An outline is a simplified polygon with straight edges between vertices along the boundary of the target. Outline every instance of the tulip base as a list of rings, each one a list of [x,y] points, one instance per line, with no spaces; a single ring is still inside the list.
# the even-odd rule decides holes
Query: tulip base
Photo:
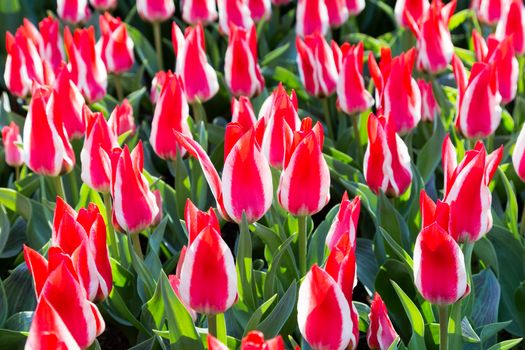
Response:
[[[442,350],[447,350],[448,348],[448,324],[449,320],[448,313],[448,305],[440,305],[438,306],[439,314],[440,336],[440,344],[439,349]]]

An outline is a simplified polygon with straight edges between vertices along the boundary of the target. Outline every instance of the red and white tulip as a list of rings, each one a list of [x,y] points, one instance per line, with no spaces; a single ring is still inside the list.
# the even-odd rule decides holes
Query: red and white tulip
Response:
[[[297,36],[303,38],[309,35],[317,34],[321,36],[325,35],[329,28],[329,13],[325,1],[321,0],[298,0],[296,11],[296,30]]]
[[[370,349],[377,350],[388,350],[392,344],[398,337],[398,335],[394,328],[388,315],[388,311],[385,304],[379,294],[376,291],[370,309],[369,317],[370,323],[367,332],[367,342]]]
[[[137,10],[141,18],[147,21],[152,22],[163,22],[172,17],[175,12],[175,7],[174,0],[137,0]]]
[[[8,165],[14,167],[20,167],[23,163],[23,156],[21,147],[22,141],[19,130],[18,126],[12,120],[9,125],[3,127],[1,131],[2,138],[2,142],[4,147],[5,155],[5,160]]]
[[[505,2],[502,15],[496,29],[496,38],[502,42],[507,37],[512,36],[515,52],[519,55],[525,54],[525,6],[521,0],[509,0]]]
[[[125,72],[131,69],[135,61],[133,51],[134,46],[133,42],[127,33],[126,24],[122,22],[120,18],[112,16],[107,12],[99,17],[99,22],[101,33],[101,38],[97,44],[101,53],[101,57],[104,62],[108,72],[118,74]]]

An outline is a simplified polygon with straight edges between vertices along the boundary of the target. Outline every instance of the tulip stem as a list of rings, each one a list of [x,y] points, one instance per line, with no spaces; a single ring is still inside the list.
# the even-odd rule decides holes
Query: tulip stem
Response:
[[[115,259],[120,260],[117,238],[115,232],[112,222],[111,218],[112,212],[112,205],[111,198],[109,193],[104,193],[103,195],[104,203],[106,211],[106,222],[108,233],[109,247],[111,254]]]
[[[298,235],[299,255],[299,259],[300,277],[306,275],[307,269],[307,232],[306,228],[307,224],[307,216],[299,216],[298,219]]]
[[[117,95],[118,101],[121,102],[124,98],[123,88],[122,86],[121,77],[119,74],[115,74],[114,77],[114,84]]]
[[[321,100],[323,100],[323,107],[325,122],[327,125],[328,132],[328,136],[333,139],[334,139],[334,135],[332,123],[331,119],[330,106],[330,100],[328,97]]]
[[[355,139],[357,148],[356,149],[356,153],[358,162],[360,162],[362,157],[361,150],[361,142],[359,126],[359,114],[355,114],[350,116],[352,120],[353,124],[354,134]]]
[[[18,166],[16,167],[15,168],[15,181],[18,181],[20,177],[20,167]]]
[[[163,70],[163,65],[162,46],[161,27],[161,23],[158,21],[154,21],[153,24],[154,35],[155,43],[157,58],[158,68],[159,70]]]
[[[474,293],[474,288],[472,274],[472,255],[474,246],[474,242],[468,242],[464,243],[463,249],[465,262],[465,266],[467,275],[467,281],[469,288],[470,286],[470,291],[469,295],[465,296],[464,301],[464,305],[467,309],[465,310],[470,310],[473,300],[471,297]]]
[[[448,305],[439,305],[438,307],[439,313],[440,335],[440,344],[439,349],[442,350],[447,350],[448,348],[448,325],[449,321],[448,312]]]
[[[523,236],[525,233],[525,202],[522,211],[520,225],[519,230],[520,236]]]
[[[142,260],[144,259],[143,252],[142,254],[142,249],[140,243],[140,233],[135,233],[133,234],[132,234],[127,235],[131,238],[133,247],[137,256]]]
[[[205,125],[207,120],[206,113],[202,104],[200,101],[197,100],[192,103],[191,103],[193,115],[196,125],[197,125],[202,121]]]
[[[65,197],[64,185],[63,184],[62,177],[59,175],[60,176],[52,177],[56,192],[56,194],[67,202],[67,200]]]
[[[213,337],[217,337],[217,318],[215,314],[209,314],[207,315],[208,323],[208,334],[212,335]]]

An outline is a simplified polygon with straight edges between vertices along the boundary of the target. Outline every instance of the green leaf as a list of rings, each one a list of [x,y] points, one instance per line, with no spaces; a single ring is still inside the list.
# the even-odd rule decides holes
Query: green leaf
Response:
[[[5,322],[6,322],[8,314],[8,304],[7,295],[2,281],[0,278],[0,328],[3,327]]]
[[[243,338],[250,331],[256,329],[257,326],[260,322],[263,316],[277,298],[277,294],[274,294],[273,296],[268,299],[256,309],[244,327],[244,331]]]
[[[424,338],[425,330],[425,326],[423,318],[420,313],[417,307],[413,302],[404,292],[395,281],[391,281],[394,288],[400,299],[403,306],[412,326],[412,331],[413,331],[409,346],[413,345],[417,349],[426,349]]]
[[[507,321],[505,322],[499,322],[490,324],[483,327],[481,331],[480,336],[481,341],[485,343],[486,342],[492,337],[502,330],[509,326],[512,321]]]
[[[107,312],[120,324],[134,327],[143,333],[151,335],[151,331],[145,328],[136,318],[133,314],[129,309],[127,305],[128,303],[123,299],[119,293],[116,288],[113,288],[109,296],[102,305]]]
[[[507,227],[514,235],[517,240],[521,239],[520,238],[518,223],[518,206],[516,196],[516,192],[512,185],[509,181],[504,172],[498,167],[497,172],[500,179],[504,183],[505,190],[507,197],[507,205],[505,211],[505,215],[506,219]]]
[[[480,339],[472,327],[472,326],[466,317],[464,317],[461,322],[461,326],[462,334],[464,340],[469,343],[479,343]]]
[[[491,269],[485,269],[473,276],[474,289],[475,293],[475,298],[471,316],[470,316],[476,328],[479,327],[496,322],[498,318],[501,290],[497,279]]]
[[[26,341],[27,337],[27,332],[21,332],[4,329],[0,329],[0,334],[1,344],[3,348],[8,349],[21,349]]]
[[[2,0],[4,1],[0,1],[0,13],[3,14],[14,14],[20,12],[21,7],[19,1],[20,0]]]
[[[281,266],[280,262],[282,257],[287,250],[293,240],[294,241],[296,238],[297,234],[293,234],[282,244],[278,248],[267,271],[266,277],[264,285],[264,290],[263,294],[265,301],[272,297],[273,294],[277,292],[275,287],[275,283],[279,270]]]
[[[17,266],[3,282],[7,298],[8,314],[9,315],[22,311],[34,310],[36,304],[35,295],[32,278],[25,263]]]
[[[439,119],[437,122],[437,128],[430,138],[420,150],[418,154],[416,162],[416,166],[420,173],[423,180],[426,184],[434,174],[435,171],[441,161],[441,153],[442,145],[445,135],[445,131],[443,127],[442,123]]]
[[[359,280],[366,288],[372,292],[374,291],[374,283],[375,277],[379,270],[378,264],[373,250],[373,243],[371,240],[362,238],[357,238],[356,242],[356,254],[357,272],[357,276]]]
[[[409,267],[412,269],[413,265],[413,261],[411,256],[392,238],[388,232],[381,227],[380,228],[379,226],[378,231],[392,249],[395,254],[399,258]]]
[[[410,233],[406,221],[400,213],[396,209],[389,199],[382,192],[378,197],[378,219],[380,226],[386,230],[390,235],[390,236],[396,243],[402,247],[407,248],[409,244]]]
[[[240,227],[240,233],[237,246],[236,259],[236,263],[238,279],[239,292],[239,299],[253,311],[256,307],[255,299],[253,293],[253,282],[252,278],[253,274],[252,259],[252,242],[247,220],[245,213],[243,213],[242,220]]]
[[[452,16],[449,22],[448,26],[450,31],[452,31],[458,27],[462,24],[468,19],[472,17],[474,15],[472,10],[470,9],[466,9],[457,12]]]
[[[156,58],[156,54],[155,50],[148,41],[142,34],[139,30],[128,24],[126,24],[127,30],[134,44],[135,51],[136,51],[142,63],[143,63],[151,77],[153,77],[159,69],[158,68]]]
[[[154,293],[155,289],[155,278],[152,273],[145,264],[142,258],[138,257],[132,245],[132,240],[128,237],[126,237],[128,242],[128,247],[132,257],[131,262],[134,269],[137,273],[137,291],[143,302],[150,299]]]
[[[281,298],[277,304],[267,317],[257,326],[257,329],[264,333],[266,338],[272,338],[278,335],[284,325],[290,317],[296,306],[297,294],[297,285],[296,281],[293,281],[286,292]]]
[[[503,341],[489,348],[488,350],[503,350],[512,349],[520,343],[521,343],[522,339],[523,338],[517,338],[519,339],[514,339]]]

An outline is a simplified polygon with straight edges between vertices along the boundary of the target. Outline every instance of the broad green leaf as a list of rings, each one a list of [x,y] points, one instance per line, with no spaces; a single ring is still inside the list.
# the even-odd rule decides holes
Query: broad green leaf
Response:
[[[266,338],[272,338],[278,335],[284,325],[290,317],[296,306],[297,294],[297,284],[294,280],[284,295],[282,296],[277,304],[270,313],[256,328],[257,329],[264,333]]]
[[[520,343],[521,343],[522,339],[523,338],[517,338],[519,339],[514,339],[503,341],[489,348],[488,350],[503,350],[512,349]]]
[[[269,300],[276,291],[275,283],[277,278],[277,274],[281,266],[280,263],[282,256],[284,255],[292,241],[296,239],[297,234],[293,234],[282,244],[279,247],[277,251],[272,260],[267,272],[264,286],[264,290],[263,295],[265,300]]]
[[[243,213],[242,221],[240,225],[240,233],[237,247],[236,258],[239,292],[239,299],[253,311],[256,307],[255,299],[253,293],[253,278],[252,255],[252,242],[247,220],[245,213]]]
[[[388,244],[393,250],[393,251],[401,261],[405,262],[408,267],[412,268],[413,266],[413,261],[411,256],[392,238],[388,232],[381,227],[380,228],[379,226],[378,231]]]
[[[420,313],[417,307],[413,302],[395,282],[391,280],[391,282],[399,297],[407,315],[411,323],[413,332],[409,347],[410,349],[410,345],[415,346],[415,349],[426,349],[424,338],[425,330],[425,326],[423,318]]]
[[[243,338],[250,331],[256,329],[257,325],[261,322],[262,317],[271,306],[277,298],[277,294],[274,294],[273,296],[268,299],[256,309],[244,327],[244,331]]]
[[[466,317],[464,317],[461,322],[462,335],[464,340],[469,343],[479,343],[480,339],[472,327],[472,326]]]

